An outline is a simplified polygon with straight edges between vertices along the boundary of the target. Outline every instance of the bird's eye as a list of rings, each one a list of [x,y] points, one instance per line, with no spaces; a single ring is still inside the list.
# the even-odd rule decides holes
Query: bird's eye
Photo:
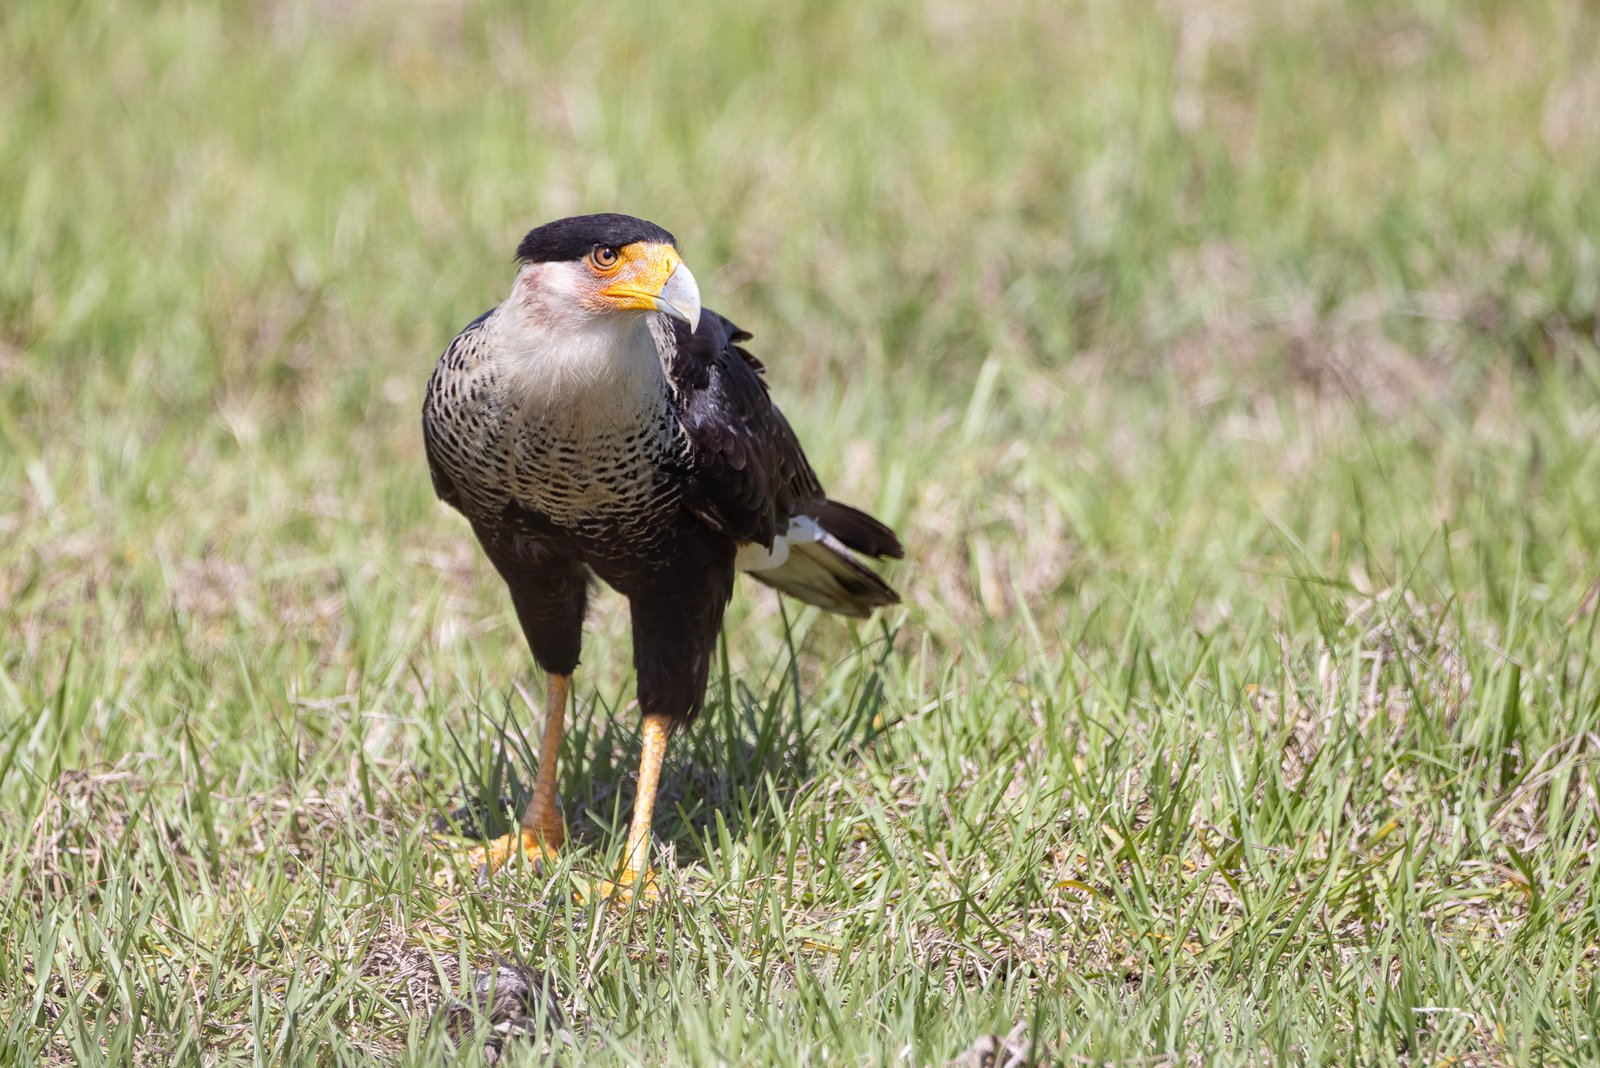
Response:
[[[601,270],[609,270],[617,266],[620,258],[617,249],[610,246],[598,245],[590,253],[590,260],[594,267]]]

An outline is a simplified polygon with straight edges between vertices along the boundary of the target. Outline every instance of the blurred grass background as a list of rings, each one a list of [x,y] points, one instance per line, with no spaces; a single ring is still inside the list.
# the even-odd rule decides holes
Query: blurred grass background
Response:
[[[603,5],[27,2],[0,18],[0,1060],[295,1061],[446,1058],[428,1015],[490,953],[518,954],[549,972],[588,1056],[604,1061],[935,1063],[1018,1020],[1060,1056],[1102,1061],[1582,1062],[1596,1056],[1596,548],[1600,543],[1600,17],[1590,5],[1549,2],[1166,2]],[[712,709],[674,756],[658,826],[672,903],[640,918],[573,910],[564,869],[474,892],[435,889],[434,812],[519,789],[536,679],[499,587],[460,522],[432,500],[417,427],[421,390],[439,350],[509,285],[514,244],[536,222],[595,209],[630,211],[673,229],[710,305],[752,331],[778,397],[835,494],[880,511],[908,535],[904,611],[857,630],[747,590],[736,599]],[[630,804],[634,733],[624,614],[609,597],[594,612],[563,788],[579,869],[603,868]]]

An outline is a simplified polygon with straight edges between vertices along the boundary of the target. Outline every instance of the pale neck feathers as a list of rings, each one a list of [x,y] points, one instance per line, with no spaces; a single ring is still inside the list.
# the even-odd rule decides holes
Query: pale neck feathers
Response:
[[[576,429],[603,430],[636,426],[668,403],[669,387],[649,325],[649,316],[590,312],[569,292],[561,265],[537,264],[524,266],[509,297],[487,321],[496,374],[509,399],[526,417],[548,425],[569,425]]]

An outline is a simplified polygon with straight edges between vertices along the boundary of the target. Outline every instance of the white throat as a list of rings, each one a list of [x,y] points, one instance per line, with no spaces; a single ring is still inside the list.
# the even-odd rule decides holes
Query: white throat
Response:
[[[550,426],[595,431],[638,424],[658,412],[668,401],[668,384],[649,325],[650,315],[578,312],[563,297],[560,284],[531,287],[520,282],[490,320],[498,376],[513,403],[528,419]],[[524,271],[557,265],[529,265]]]

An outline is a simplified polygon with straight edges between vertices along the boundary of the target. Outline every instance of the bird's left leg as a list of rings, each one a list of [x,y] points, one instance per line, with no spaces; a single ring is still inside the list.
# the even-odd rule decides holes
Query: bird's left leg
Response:
[[[697,541],[683,544],[677,558],[682,568],[674,572],[671,583],[629,592],[639,704],[643,712],[641,757],[636,797],[621,870],[616,879],[602,881],[596,888],[599,897],[652,900],[658,895],[649,858],[653,814],[668,738],[675,728],[692,720],[703,704],[711,657],[733,581],[733,546]]]
[[[644,715],[642,727],[642,747],[637,790],[625,850],[623,868],[617,879],[601,881],[596,888],[598,895],[605,898],[619,897],[625,900],[636,895],[646,901],[652,901],[659,895],[648,857],[655,802],[673,717],[657,713]]]

